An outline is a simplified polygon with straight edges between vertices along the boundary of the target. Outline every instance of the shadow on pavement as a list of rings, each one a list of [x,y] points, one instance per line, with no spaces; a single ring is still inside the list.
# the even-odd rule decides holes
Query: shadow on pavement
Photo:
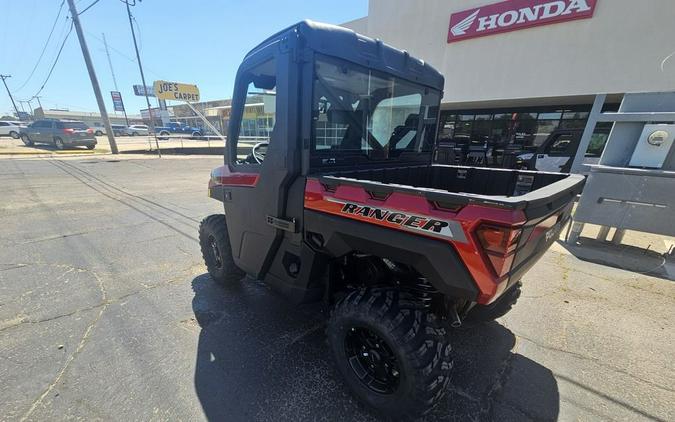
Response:
[[[291,306],[260,283],[249,280],[223,287],[216,285],[206,273],[193,279],[193,311],[200,328],[195,374],[195,388],[205,415],[210,420],[341,420],[360,421],[379,420],[353,399],[334,370],[324,339],[325,312],[316,306]],[[478,328],[458,330],[454,334],[455,367],[451,392],[426,420],[558,420],[559,398],[557,384],[550,370],[522,356],[511,352],[515,342],[515,336],[500,324],[492,323]]]
[[[624,244],[616,245],[607,241],[602,241],[590,238],[581,237],[575,246],[562,241],[557,241],[560,245],[577,258],[581,260],[660,278],[675,281],[675,258],[647,249]]]
[[[90,151],[86,147],[82,146],[66,146],[63,150],[59,150],[55,145],[49,144],[36,144],[38,143],[29,146],[27,145],[20,145],[21,148],[41,150],[53,152],[62,151]]]

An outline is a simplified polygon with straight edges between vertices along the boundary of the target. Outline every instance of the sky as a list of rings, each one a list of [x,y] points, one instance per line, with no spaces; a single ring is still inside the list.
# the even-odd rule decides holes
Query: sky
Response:
[[[231,98],[236,69],[247,52],[270,35],[303,19],[309,19],[336,24],[367,16],[368,0],[303,0],[266,1],[260,0],[143,0],[131,9],[137,23],[137,37],[147,85],[156,79],[198,84],[202,101]],[[38,64],[39,58],[57,16],[62,0],[0,0],[0,73],[13,75],[6,81],[16,100],[31,99],[44,83],[70,25],[67,1],[63,5],[51,38]],[[115,86],[102,41],[105,32],[117,85],[129,114],[139,114],[140,108],[145,108],[145,98],[134,96],[132,86],[141,82],[125,5],[119,0],[101,0],[79,16],[108,112],[113,114],[110,92]],[[73,28],[50,78],[40,93],[44,108],[61,108],[80,111],[99,111],[95,99],[75,30]],[[0,85],[0,115],[11,114],[14,109],[4,88]],[[81,12],[95,0],[76,0],[76,8]],[[32,100],[32,106],[37,108],[37,100]],[[28,112],[28,103],[22,105]],[[29,77],[37,62],[33,76]]]

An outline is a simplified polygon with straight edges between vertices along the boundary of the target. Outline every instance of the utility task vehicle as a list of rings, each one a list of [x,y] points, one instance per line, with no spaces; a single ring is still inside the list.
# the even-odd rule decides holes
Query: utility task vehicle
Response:
[[[390,418],[415,417],[428,411],[446,392],[452,365],[451,330],[465,320],[488,321],[507,313],[518,297],[521,277],[546,251],[570,217],[571,203],[584,184],[582,176],[527,171],[432,165],[444,78],[431,66],[385,44],[340,27],[304,21],[267,39],[246,56],[237,74],[228,131],[225,165],[212,171],[208,195],[223,202],[225,215],[212,215],[203,220],[198,238],[209,273],[218,283],[233,283],[246,275],[263,280],[295,303],[324,301],[331,309],[327,325],[328,343],[337,366],[356,398]],[[252,126],[274,115],[268,138],[251,145],[248,153],[239,140]]]

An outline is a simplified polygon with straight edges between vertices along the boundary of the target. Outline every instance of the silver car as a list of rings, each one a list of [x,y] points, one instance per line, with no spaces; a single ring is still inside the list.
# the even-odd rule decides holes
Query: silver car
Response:
[[[144,125],[130,125],[126,130],[126,134],[130,136],[147,136],[149,135],[149,131],[148,126]]]
[[[88,149],[94,149],[97,143],[93,129],[89,128],[86,124],[80,121],[43,119],[36,121],[22,130],[20,136],[25,145],[30,146],[37,143],[48,144],[52,144],[58,149],[63,149],[76,146],[84,146]]]

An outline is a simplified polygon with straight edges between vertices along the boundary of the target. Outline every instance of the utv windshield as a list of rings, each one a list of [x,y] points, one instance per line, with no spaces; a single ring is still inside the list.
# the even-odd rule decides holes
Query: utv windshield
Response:
[[[437,91],[393,76],[373,71],[345,61],[320,56],[315,65],[313,108],[312,167],[321,167],[336,165],[352,165],[360,162],[405,161],[430,161],[435,136],[440,96]]]

